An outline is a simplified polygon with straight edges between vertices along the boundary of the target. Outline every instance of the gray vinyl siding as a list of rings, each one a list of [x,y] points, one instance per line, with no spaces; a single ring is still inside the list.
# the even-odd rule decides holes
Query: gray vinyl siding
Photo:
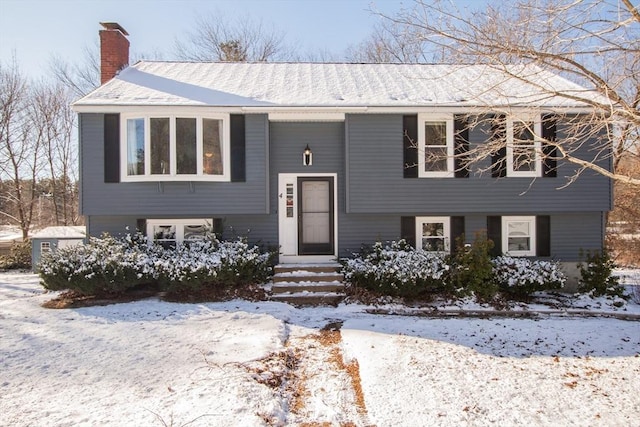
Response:
[[[246,115],[246,182],[148,182],[104,183],[104,120],[102,114],[80,114],[80,134],[82,143],[81,156],[81,171],[82,201],[81,210],[84,215],[100,215],[107,214],[124,216],[129,215],[144,217],[172,215],[198,217],[213,213],[217,215],[232,214],[250,214],[267,213],[268,205],[267,155],[268,151],[268,128],[266,115]]]
[[[469,178],[403,178],[402,115],[348,115],[346,122],[268,122],[266,115],[246,115],[247,182],[241,183],[127,183],[104,184],[103,164],[103,117],[98,114],[82,114],[80,118],[81,158],[82,209],[87,218],[88,235],[96,236],[106,232],[118,236],[135,229],[138,219],[163,218],[222,218],[224,228],[223,237],[232,239],[238,236],[246,237],[250,243],[273,247],[278,245],[278,173],[337,174],[338,226],[338,257],[348,256],[364,244],[400,239],[401,216],[464,216],[466,241],[472,242],[476,232],[486,231],[487,215],[551,215],[551,253],[553,258],[577,262],[580,249],[600,249],[603,242],[602,213],[610,209],[611,187],[608,179],[586,172],[566,189],[558,190],[566,181],[562,178],[574,172],[571,165],[560,165],[557,178],[492,178],[489,171],[482,175],[472,173]],[[487,135],[478,127],[470,133],[471,145],[485,142]],[[302,166],[302,152],[307,144],[313,152],[313,166]],[[558,138],[563,133],[559,125]]]
[[[271,122],[270,127],[270,159],[271,193],[276,196],[271,198],[271,212],[277,212],[278,204],[277,192],[278,188],[278,173],[311,173],[328,174],[337,173],[337,184],[339,210],[344,211],[344,133],[344,122]],[[308,144],[313,154],[313,164],[309,166],[302,165],[302,154]]]
[[[568,262],[576,262],[580,260],[579,254],[581,250],[600,250],[603,246],[603,217],[601,212],[555,214],[550,215],[551,231],[551,258]],[[381,215],[347,214],[340,219],[339,252],[339,257],[348,257],[353,252],[359,250],[362,245],[370,245],[377,241],[384,241],[398,240],[400,236],[401,215]],[[470,214],[465,216],[465,239],[466,243],[472,243],[478,233],[485,234],[487,226],[487,215],[481,214]],[[507,213],[490,213],[497,216],[508,215]],[[429,216],[433,213],[425,212],[419,216]],[[536,212],[530,212],[525,215],[541,215]],[[459,214],[455,213],[447,216],[455,216]]]
[[[478,169],[490,166],[490,158],[476,166],[468,178],[403,178],[402,115],[377,115],[356,114],[347,116],[346,154],[349,159],[346,172],[348,184],[347,193],[348,213],[387,213],[402,212],[418,214],[425,212],[436,214],[509,211],[513,214],[531,212],[608,211],[611,207],[611,186],[608,178],[589,171],[583,172],[578,179],[565,188],[559,189],[567,182],[564,177],[573,175],[575,167],[569,164],[559,164],[557,178],[492,178],[490,171],[479,173]],[[470,131],[470,145],[485,143],[488,137],[485,129],[479,126]],[[589,147],[586,143],[576,155],[590,158]],[[562,138],[564,128],[560,124],[557,138]]]

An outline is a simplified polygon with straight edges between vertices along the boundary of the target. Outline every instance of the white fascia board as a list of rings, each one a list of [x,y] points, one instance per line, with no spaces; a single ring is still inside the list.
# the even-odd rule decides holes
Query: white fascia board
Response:
[[[536,110],[542,114],[549,112],[564,114],[580,114],[589,113],[595,110],[591,107],[518,106],[488,106],[468,105],[400,106],[348,106],[343,107],[331,106],[288,106],[284,107],[272,106],[199,106],[175,104],[171,105],[125,105],[103,104],[73,104],[72,109],[78,113],[150,113],[175,112],[178,108],[181,112],[194,114],[211,113],[244,114],[269,114],[272,121],[313,120],[342,121],[345,114],[360,114],[364,113],[379,114],[446,113],[480,115],[490,112],[507,112],[513,114],[520,111],[525,112]]]
[[[243,113],[242,107],[235,106],[231,107],[205,106],[182,105],[178,104],[172,105],[114,105],[110,104],[98,105],[78,105],[76,104],[71,106],[76,113],[128,113],[153,114],[160,113],[169,114],[179,109],[181,114],[195,114],[199,115],[208,113],[239,114]]]

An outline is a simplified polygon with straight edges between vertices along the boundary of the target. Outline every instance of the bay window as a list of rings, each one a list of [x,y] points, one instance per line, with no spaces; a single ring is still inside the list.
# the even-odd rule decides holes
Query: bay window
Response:
[[[122,181],[230,181],[229,116],[224,114],[202,116],[150,115],[123,115],[123,124],[122,145],[124,149]]]

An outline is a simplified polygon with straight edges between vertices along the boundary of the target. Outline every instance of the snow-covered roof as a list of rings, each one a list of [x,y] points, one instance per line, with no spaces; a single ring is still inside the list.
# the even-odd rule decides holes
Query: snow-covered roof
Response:
[[[141,61],[122,71],[113,79],[76,102],[75,107],[104,106],[164,106],[169,105],[235,107],[403,107],[426,106],[500,106],[583,107],[583,103],[564,97],[550,95],[555,92],[594,97],[599,95],[566,79],[533,65],[512,66],[501,70],[487,65],[314,63],[230,63]]]
[[[82,239],[86,237],[86,230],[85,226],[50,226],[52,227],[47,227],[35,233],[30,237],[34,238],[71,238]]]

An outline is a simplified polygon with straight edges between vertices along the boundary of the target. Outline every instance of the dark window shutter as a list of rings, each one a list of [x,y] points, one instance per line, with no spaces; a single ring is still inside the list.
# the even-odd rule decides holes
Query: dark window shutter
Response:
[[[231,167],[231,182],[246,182],[246,153],[245,130],[245,115],[230,115],[230,145]]]
[[[120,131],[119,114],[104,114],[104,183],[116,183],[120,182]]]
[[[557,177],[557,151],[556,147],[543,141],[542,147],[543,157],[544,155],[543,164],[543,177]],[[542,136],[545,141],[556,141],[556,131],[557,121],[555,116],[550,114],[542,117]]]
[[[465,223],[464,216],[452,216],[450,219],[450,234],[451,232],[450,241],[450,246],[453,254],[459,249],[457,239],[461,237],[461,244],[464,245]]]
[[[455,178],[469,178],[469,169],[466,163],[466,154],[469,150],[469,132],[468,123],[465,117],[461,116],[456,116],[454,120],[454,162]]]
[[[502,220],[500,216],[487,216],[487,238],[492,241],[493,241],[494,245],[493,249],[491,251],[491,256],[498,256],[502,254]]]
[[[496,178],[499,177],[506,177],[506,155],[506,120],[505,116],[498,116],[493,118],[492,123],[491,141],[500,141],[500,148],[493,152],[491,156],[492,168],[492,177]]]
[[[550,216],[536,216],[536,256],[546,257],[551,256],[550,239]]]
[[[212,230],[215,235],[218,239],[222,239],[223,229],[223,219],[221,218],[213,218]]]
[[[415,217],[407,217],[403,216],[401,219],[401,239],[403,239],[413,247],[416,248],[416,240],[415,238],[416,234]]]
[[[146,235],[146,219],[137,219],[136,222],[136,230],[144,235]]]
[[[405,115],[403,118],[403,141],[404,153],[403,174],[404,178],[418,178],[418,126],[417,115]]]

